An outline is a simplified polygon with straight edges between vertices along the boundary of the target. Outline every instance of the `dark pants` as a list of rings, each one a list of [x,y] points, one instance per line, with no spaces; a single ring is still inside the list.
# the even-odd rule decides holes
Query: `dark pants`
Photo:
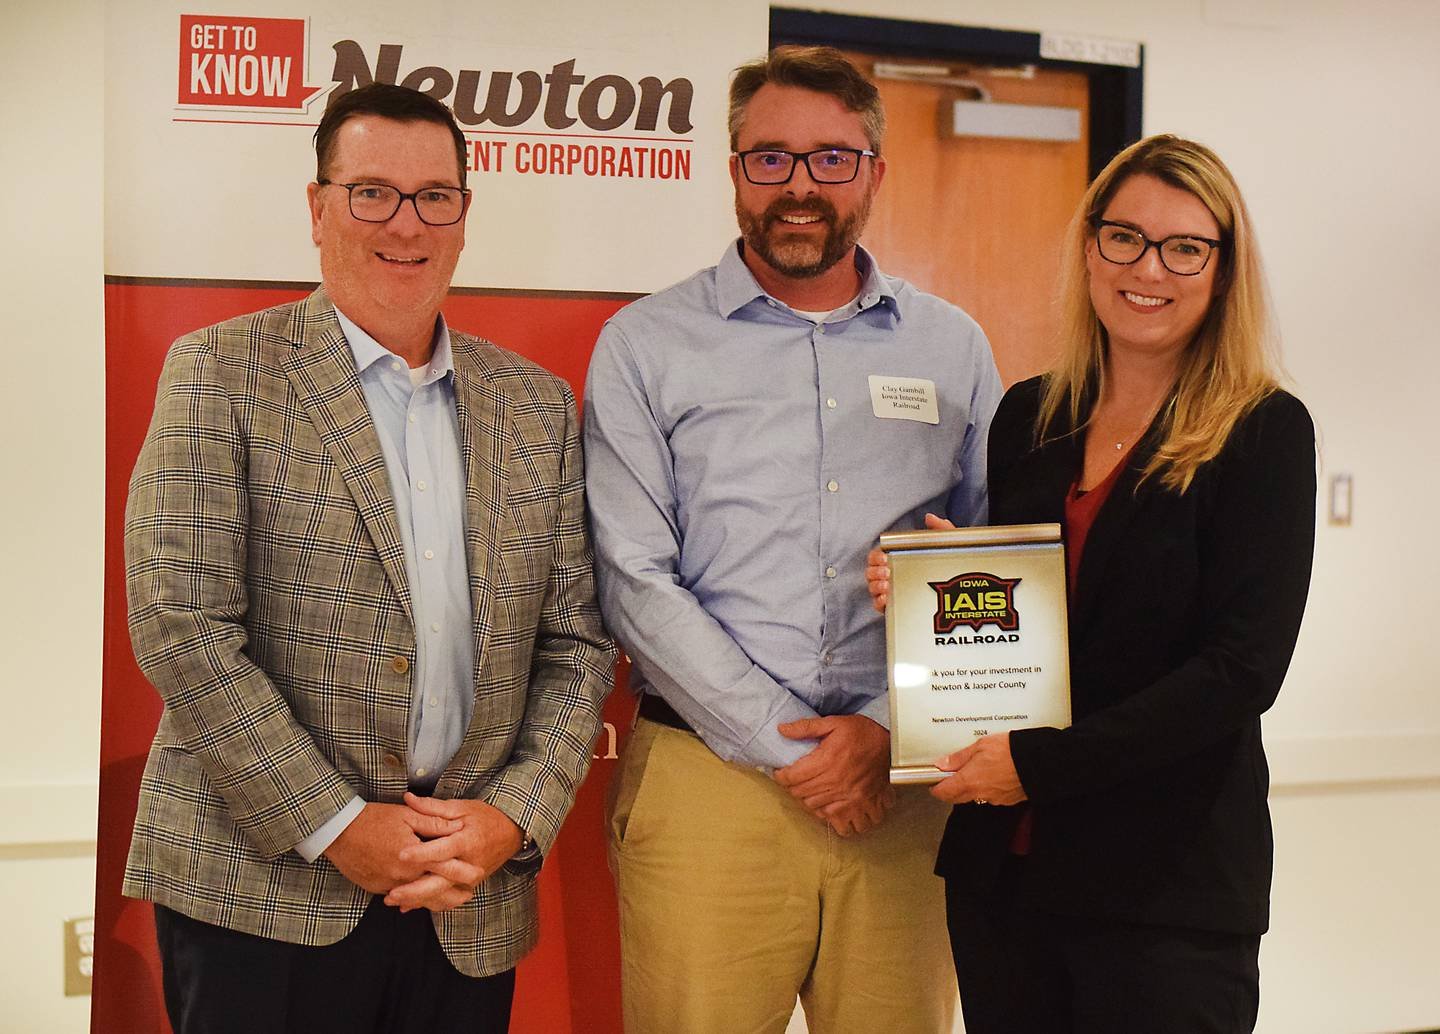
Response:
[[[514,969],[488,978],[471,978],[457,971],[442,952],[428,912],[422,909],[402,914],[376,897],[352,933],[333,945],[315,947],[286,943],[210,925],[157,905],[155,911],[167,1011],[175,1034],[287,1034],[446,1034],[503,1034],[507,1031],[514,986]]]
[[[1259,1005],[1258,936],[1105,921],[1034,912],[1017,904],[1017,890],[1024,859],[1011,858],[993,892],[984,896],[947,879],[947,917],[967,1034],[1249,1034],[1254,1028]]]

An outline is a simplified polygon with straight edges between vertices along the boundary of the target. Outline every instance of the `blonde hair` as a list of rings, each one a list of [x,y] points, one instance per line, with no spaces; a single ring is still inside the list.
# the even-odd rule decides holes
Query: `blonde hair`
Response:
[[[1117,155],[1092,183],[1066,233],[1061,256],[1061,356],[1045,377],[1036,429],[1036,443],[1046,440],[1063,409],[1068,412],[1070,428],[1081,429],[1081,410],[1096,403],[1103,387],[1108,335],[1097,317],[1090,295],[1085,250],[1094,233],[1094,226],[1121,185],[1133,175],[1148,175],[1194,195],[1208,208],[1219,226],[1222,243],[1211,260],[1220,262],[1210,308],[1182,357],[1176,381],[1162,412],[1161,439],[1140,480],[1156,476],[1164,487],[1185,493],[1200,466],[1218,456],[1238,422],[1277,387],[1279,367],[1266,287],[1248,210],[1230,171],[1209,147],[1171,135],[1159,135],[1140,140]]]

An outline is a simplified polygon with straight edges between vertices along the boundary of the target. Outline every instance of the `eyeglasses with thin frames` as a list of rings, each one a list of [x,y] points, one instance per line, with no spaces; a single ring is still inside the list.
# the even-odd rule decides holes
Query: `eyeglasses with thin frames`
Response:
[[[427,225],[446,226],[455,224],[463,217],[465,210],[465,199],[471,192],[465,188],[440,186],[423,188],[415,192],[406,193],[391,185],[376,183],[337,183],[324,178],[316,181],[321,186],[338,186],[347,190],[350,214],[358,220],[373,223],[383,223],[392,219],[406,200],[411,202],[419,219]]]
[[[1096,218],[1092,221],[1101,257],[1114,264],[1131,265],[1139,261],[1150,248],[1155,248],[1163,266],[1172,273],[1183,276],[1196,276],[1205,269],[1215,249],[1222,246],[1223,241],[1190,235],[1172,235],[1157,241],[1148,239],[1143,232],[1128,224]]]
[[[806,152],[795,152],[773,149],[756,149],[734,153],[748,181],[757,185],[782,185],[790,181],[798,164],[803,161],[813,181],[827,185],[848,183],[856,178],[862,157],[877,158],[875,151],[849,148],[823,148]]]

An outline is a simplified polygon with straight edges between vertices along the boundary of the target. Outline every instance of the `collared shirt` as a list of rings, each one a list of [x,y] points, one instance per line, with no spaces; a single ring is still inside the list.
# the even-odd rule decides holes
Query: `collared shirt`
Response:
[[[464,531],[465,473],[460,446],[451,343],[443,318],[438,320],[431,360],[422,371],[411,371],[406,361],[385,348],[337,309],[336,315],[354,356],[368,410],[378,435],[390,483],[402,543],[416,638],[416,658],[412,668],[407,760],[410,785],[418,792],[428,792],[458,749],[474,709],[474,635]],[[356,799],[296,848],[311,861],[355,818],[363,804]]]
[[[857,298],[815,323],[762,291],[733,244],[718,265],[621,311],[602,330],[586,381],[584,426],[588,492],[601,603],[608,626],[632,658],[631,687],[660,694],[722,758],[770,769],[795,762],[815,745],[782,737],[777,724],[818,715],[863,714],[888,727],[883,619],[871,607],[863,574],[865,557],[883,530],[920,527],[927,509],[966,525],[986,520],[985,447],[988,425],[1002,390],[987,341],[975,322],[954,306],[880,273],[863,248],[855,254],[863,285]]]

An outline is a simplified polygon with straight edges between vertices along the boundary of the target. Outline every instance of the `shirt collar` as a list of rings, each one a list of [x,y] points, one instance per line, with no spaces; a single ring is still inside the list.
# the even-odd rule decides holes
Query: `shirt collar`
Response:
[[[333,310],[355,358],[357,370],[363,372],[380,360],[394,357],[394,353],[387,349],[345,315],[338,307]],[[432,355],[423,383],[439,380],[454,370],[452,347],[448,327],[442,315],[437,316]]]
[[[744,262],[740,252],[741,240],[737,239],[727,248],[716,269],[716,297],[720,314],[727,319],[752,301],[768,297]],[[898,299],[888,280],[879,270],[872,256],[863,247],[856,245],[855,264],[861,274],[862,284],[856,303],[856,311],[862,311],[885,301],[898,321],[900,314]]]

